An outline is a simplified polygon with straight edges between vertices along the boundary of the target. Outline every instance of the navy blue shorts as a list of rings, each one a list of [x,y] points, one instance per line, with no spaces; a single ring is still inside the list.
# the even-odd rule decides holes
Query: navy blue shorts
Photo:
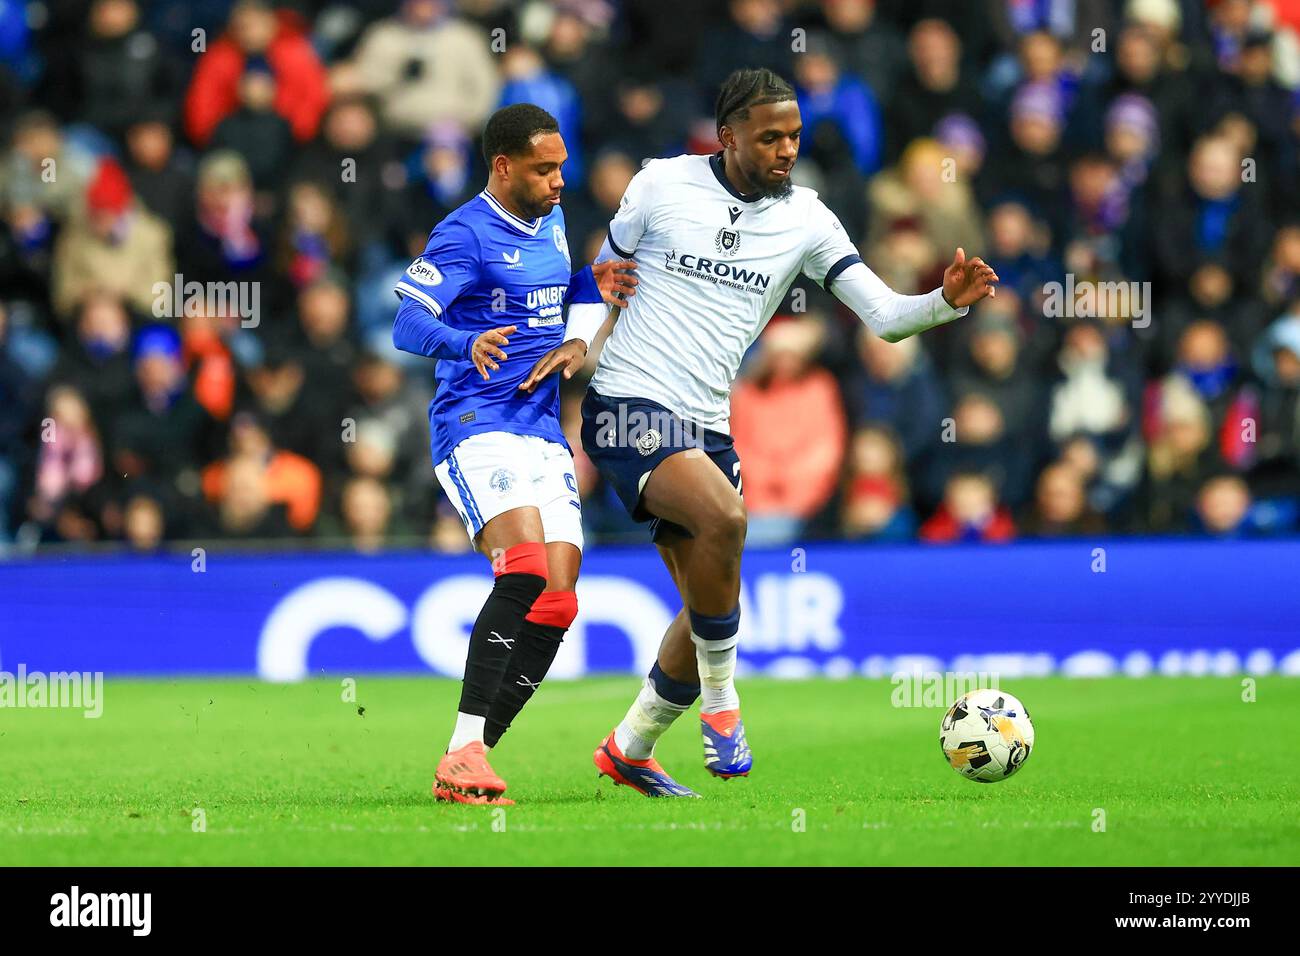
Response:
[[[648,399],[603,396],[589,387],[583,401],[581,439],[584,450],[604,478],[613,488],[631,517],[638,522],[649,522],[652,539],[656,541],[669,534],[691,537],[684,527],[649,514],[642,500],[642,489],[651,472],[669,456],[691,448],[700,448],[711,459],[739,492],[741,488],[740,462],[731,436],[689,424],[661,405]]]

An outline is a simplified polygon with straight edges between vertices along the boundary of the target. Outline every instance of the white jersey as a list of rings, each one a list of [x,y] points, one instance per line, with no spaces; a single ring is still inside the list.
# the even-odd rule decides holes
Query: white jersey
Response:
[[[782,198],[743,196],[726,180],[719,155],[688,155],[650,161],[632,180],[609,227],[611,248],[619,255],[637,261],[639,284],[604,346],[592,385],[603,396],[649,398],[697,425],[727,434],[730,392],[743,358],[799,274],[826,285],[847,267],[862,260],[839,221],[810,188],[796,186]]]

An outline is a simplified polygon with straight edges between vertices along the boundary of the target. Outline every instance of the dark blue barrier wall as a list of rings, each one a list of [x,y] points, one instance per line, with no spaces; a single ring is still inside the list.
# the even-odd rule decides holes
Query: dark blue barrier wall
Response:
[[[753,551],[745,554],[741,657],[745,670],[786,676],[863,674],[886,675],[905,668],[993,671],[1004,674],[1300,672],[1300,542],[1108,541],[949,548],[812,545],[804,551]],[[192,557],[84,558],[0,563],[0,669],[103,671],[112,674],[257,674],[272,680],[296,680],[310,673],[430,672],[459,676],[468,630],[491,580],[482,558],[422,555],[227,555],[209,552],[205,571],[194,571]],[[579,589],[580,615],[556,665],[557,676],[645,669],[678,605],[670,580],[653,551],[595,550],[586,557]]]

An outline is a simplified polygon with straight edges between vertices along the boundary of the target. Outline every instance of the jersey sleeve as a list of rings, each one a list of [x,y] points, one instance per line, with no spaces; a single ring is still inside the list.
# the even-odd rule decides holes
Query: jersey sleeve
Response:
[[[917,295],[900,294],[890,289],[869,267],[859,261],[845,268],[831,290],[838,299],[843,302],[878,336],[888,342],[894,342],[966,315],[970,306],[953,309],[944,298],[942,287]]]
[[[653,202],[653,161],[633,176],[620,202],[619,208],[609,226],[609,240],[612,250],[623,258],[632,258],[648,225]]]
[[[849,266],[862,261],[857,249],[845,231],[837,216],[827,208],[820,199],[814,199],[809,218],[809,242],[802,266],[802,273],[829,291],[835,279]]]
[[[453,223],[435,230],[422,254],[408,267],[394,287],[398,297],[413,299],[423,305],[437,318],[462,294],[473,287],[478,280],[481,268],[481,253],[477,238],[469,228],[461,223]]]
[[[595,279],[591,264],[586,266],[572,275],[564,301],[565,306],[575,304],[601,303],[603,299],[598,285]]]
[[[435,230],[422,254],[404,272],[394,288],[401,302],[394,321],[393,344],[401,350],[438,359],[467,359],[476,336],[474,332],[452,328],[441,317],[457,298],[476,283],[480,272],[481,255],[477,238],[461,223],[452,223]]]
[[[394,346],[403,351],[436,359],[470,360],[472,346],[477,336],[474,331],[454,329],[438,319],[424,304],[412,297],[403,297],[393,324],[392,339]]]

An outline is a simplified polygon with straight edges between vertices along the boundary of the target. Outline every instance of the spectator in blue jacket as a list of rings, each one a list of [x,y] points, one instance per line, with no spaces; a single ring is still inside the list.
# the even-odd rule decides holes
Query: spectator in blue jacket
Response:
[[[883,125],[881,110],[872,92],[864,82],[849,73],[841,72],[824,39],[816,37],[810,39],[808,51],[796,59],[795,70],[798,98],[806,138],[812,139],[819,125],[828,122],[836,126],[849,149],[860,174],[869,176],[877,172],[882,165]]]

